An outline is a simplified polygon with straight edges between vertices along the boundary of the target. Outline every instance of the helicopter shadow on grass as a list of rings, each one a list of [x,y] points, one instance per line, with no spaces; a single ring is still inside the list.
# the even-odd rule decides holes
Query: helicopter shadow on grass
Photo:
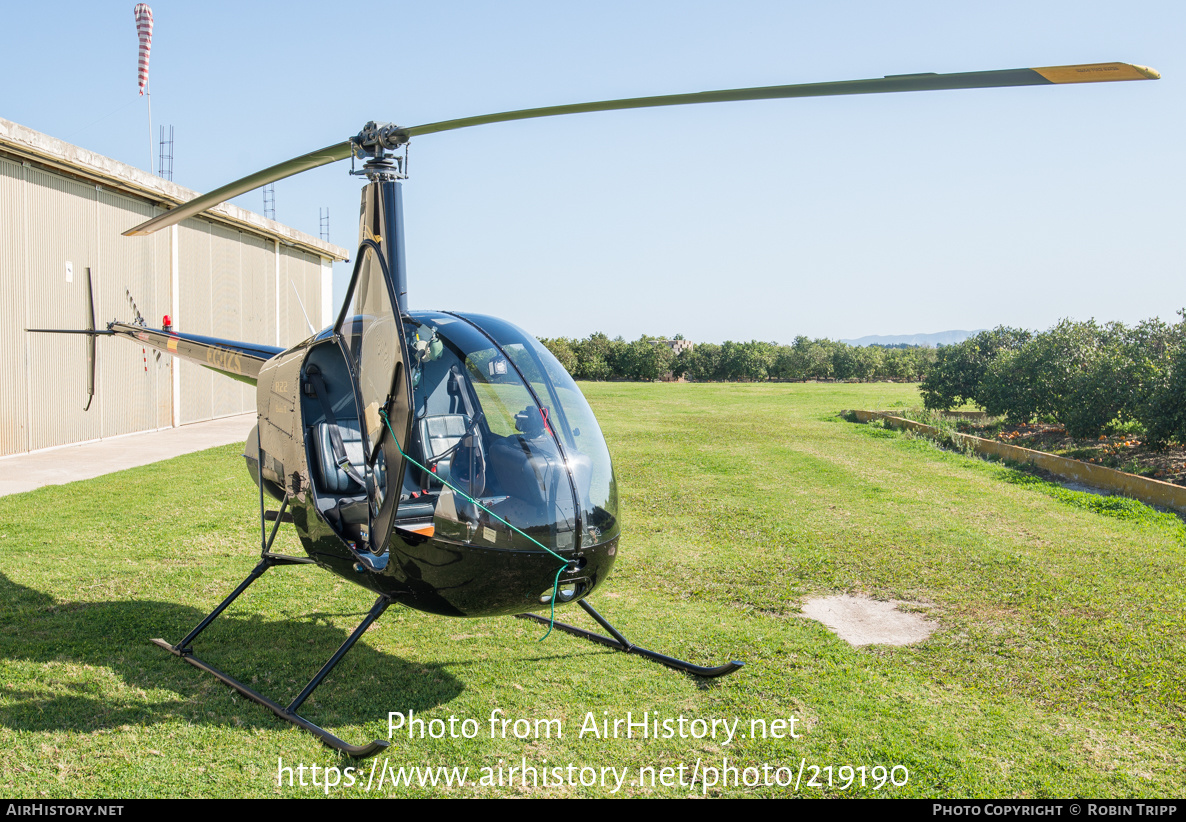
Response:
[[[81,732],[173,722],[279,730],[288,727],[263,707],[245,700],[227,687],[150,643],[150,637],[163,636],[176,642],[206,614],[192,607],[159,601],[57,602],[53,597],[15,582],[0,572],[0,663],[9,670],[0,687],[0,725],[18,731],[62,731]],[[308,614],[298,622],[224,613],[194,644],[196,655],[281,703],[289,702],[349,635],[350,629],[328,624],[329,613]],[[306,702],[301,714],[328,727],[359,725],[384,719],[388,710],[425,712],[455,699],[465,687],[441,665],[404,660],[372,649],[363,638]],[[34,671],[22,662],[36,663]]]

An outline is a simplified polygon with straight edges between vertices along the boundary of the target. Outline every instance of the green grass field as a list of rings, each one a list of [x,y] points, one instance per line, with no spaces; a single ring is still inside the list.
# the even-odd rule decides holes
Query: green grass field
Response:
[[[594,599],[597,608],[640,645],[703,663],[745,660],[743,671],[708,683],[557,632],[540,644],[541,626],[514,619],[449,620],[392,607],[302,709],[305,715],[351,742],[387,737],[387,713],[412,713],[446,738],[411,738],[398,731],[387,754],[361,763],[340,756],[147,641],[157,635],[176,641],[248,573],[258,548],[254,490],[237,447],[226,447],[90,481],[0,499],[0,795],[26,797],[214,796],[675,796],[1154,797],[1186,794],[1183,672],[1186,668],[1186,539],[1181,521],[1141,508],[1082,505],[1082,496],[882,428],[844,422],[840,409],[916,405],[916,388],[908,385],[771,385],[592,384],[583,386],[610,443],[621,491],[625,532],[614,575]],[[198,655],[285,703],[361,620],[373,599],[367,592],[312,567],[269,570],[196,644]],[[838,591],[911,601],[941,627],[928,641],[914,646],[853,648],[797,613],[804,598]],[[660,721],[660,737],[598,738],[589,726],[630,715]],[[418,785],[436,767],[467,769],[465,786]],[[281,548],[299,552],[295,536],[285,533]],[[489,719],[510,719],[504,739]]]

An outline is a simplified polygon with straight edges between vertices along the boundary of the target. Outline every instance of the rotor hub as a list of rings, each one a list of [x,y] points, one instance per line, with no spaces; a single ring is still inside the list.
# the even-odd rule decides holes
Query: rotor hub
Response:
[[[363,175],[373,182],[402,179],[406,177],[405,162],[406,156],[393,156],[389,153],[407,145],[410,138],[404,130],[395,124],[370,121],[350,140],[352,156],[365,161],[362,171],[350,173]]]
[[[409,137],[403,129],[395,124],[370,121],[363,128],[351,141],[357,152],[361,152],[356,156],[381,157],[384,151],[394,151],[409,142]]]

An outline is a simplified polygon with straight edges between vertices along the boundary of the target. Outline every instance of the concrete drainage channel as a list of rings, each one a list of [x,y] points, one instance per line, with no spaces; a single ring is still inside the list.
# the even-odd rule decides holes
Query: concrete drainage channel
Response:
[[[1075,484],[1133,498],[1154,506],[1186,514],[1186,487],[1089,464],[1063,457],[965,434],[953,433],[951,437],[970,447],[976,454],[1015,462],[1031,464]],[[941,432],[937,428],[883,412],[859,410],[841,412],[841,416],[851,417],[864,424],[880,418],[889,427],[939,437]]]

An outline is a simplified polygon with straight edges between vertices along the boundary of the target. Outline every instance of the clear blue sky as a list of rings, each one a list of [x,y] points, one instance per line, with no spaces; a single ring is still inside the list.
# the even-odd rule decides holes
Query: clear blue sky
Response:
[[[694,340],[763,339],[788,342],[797,334],[838,338],[1010,325],[1045,329],[1061,318],[1135,321],[1157,315],[1170,320],[1185,303],[1183,134],[1186,4],[1093,2],[618,2],[592,2],[280,3],[156,2],[151,73],[153,123],[176,127],[175,182],[202,192],[276,162],[346,138],[370,118],[411,125],[479,113],[586,100],[935,71],[949,72],[1110,61],[1139,62],[1161,70],[1162,81],[743,103],[598,114],[498,125],[418,138],[411,146],[411,178],[404,186],[412,306],[477,310],[502,316],[541,336],[682,334]],[[7,3],[0,44],[5,79],[0,116],[142,168],[149,163],[147,112],[137,93],[134,2]],[[316,236],[319,207],[332,210],[332,242],[355,246],[358,184],[340,164],[276,184],[277,218]],[[255,191],[236,202],[260,212],[263,198]]]

